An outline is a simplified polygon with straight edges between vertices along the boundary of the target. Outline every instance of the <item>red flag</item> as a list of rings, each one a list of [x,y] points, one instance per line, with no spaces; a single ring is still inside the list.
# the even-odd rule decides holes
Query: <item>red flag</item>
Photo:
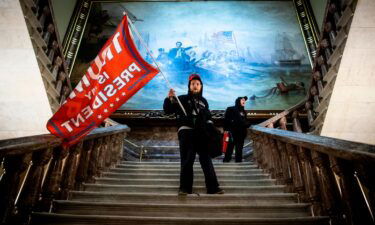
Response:
[[[119,107],[150,81],[159,71],[145,61],[138,52],[132,39],[130,33],[127,16],[124,16],[121,22],[112,36],[106,43],[88,69],[86,73],[63,104],[47,123],[47,129],[53,134],[64,139],[64,145],[69,146],[76,143],[108,117]]]

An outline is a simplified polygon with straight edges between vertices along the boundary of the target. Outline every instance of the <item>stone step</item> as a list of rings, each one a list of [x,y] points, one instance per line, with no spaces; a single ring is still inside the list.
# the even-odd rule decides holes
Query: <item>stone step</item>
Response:
[[[33,213],[32,218],[32,225],[81,225],[85,224],[96,225],[117,225],[121,224],[126,225],[135,225],[133,224],[142,225],[177,225],[175,224],[184,225],[227,225],[300,225],[328,225],[328,217],[309,217],[287,218],[215,218],[193,217],[146,217],[142,216],[138,217],[128,216],[114,216],[82,215],[61,214],[49,213]]]
[[[144,153],[144,155],[155,155],[172,154],[178,155],[180,154],[180,150],[178,146],[177,147],[161,148],[159,147],[158,149],[157,147],[155,148],[146,147],[143,149]],[[243,153],[248,153],[246,152],[252,151],[252,148],[245,148],[247,149],[243,149]]]
[[[179,185],[179,179],[158,179],[160,178],[156,177],[153,179],[126,179],[110,178],[102,177],[100,178],[95,178],[95,183],[100,184],[106,184],[129,185]],[[274,179],[270,179],[248,180],[239,180],[225,179],[221,179],[220,182],[221,185],[232,186],[246,186],[244,185],[251,186],[261,186],[274,185],[276,180]],[[202,176],[198,179],[194,179],[194,185],[202,186],[206,184]]]
[[[156,149],[152,150],[148,150],[147,148],[146,152],[143,152],[142,158],[158,158],[169,157],[180,158],[180,153],[179,149],[172,150],[158,150]],[[243,155],[244,157],[250,154],[250,151],[248,150],[243,149]],[[235,155],[235,153],[233,153],[233,158]],[[225,155],[223,154],[219,156],[218,157]],[[198,159],[198,154],[197,157]]]
[[[148,156],[161,155],[173,155],[180,156],[180,152],[178,147],[177,149],[146,149],[142,151],[144,151],[143,154],[146,158]]]
[[[122,203],[159,203],[168,204],[166,203],[175,204],[179,203],[192,204],[196,203],[203,204],[243,204],[266,205],[295,203],[297,200],[297,194],[293,193],[270,193],[266,194],[262,193],[244,194],[234,194],[226,193],[223,195],[219,195],[199,194],[201,195],[192,194],[185,196],[178,196],[176,192],[171,194],[153,193],[142,193],[138,192],[128,193],[96,192],[88,191],[71,191],[69,199],[79,201],[101,202]]]
[[[115,185],[93,184],[84,184],[83,186],[85,191],[92,191],[113,192],[117,193],[126,192],[139,192],[160,193],[178,193],[178,185],[169,186],[167,185]],[[221,186],[221,188],[225,190],[226,193],[231,193],[235,194],[240,193],[279,193],[284,191],[285,187],[284,185],[274,185],[272,186],[256,186],[252,187],[246,186]],[[194,186],[193,191],[200,193],[206,193],[206,189],[205,186]]]
[[[172,154],[179,155],[180,153],[180,151],[178,147],[176,148],[147,148],[143,149],[144,153],[145,156],[150,155],[155,155],[160,154],[158,155],[168,154]]]
[[[104,203],[92,202],[70,201],[54,201],[54,213],[84,215],[103,215],[132,216],[155,217],[161,216],[166,217],[194,217],[201,216],[204,211],[204,218],[225,218],[229,217],[234,218],[270,218],[301,217],[310,216],[308,209],[309,209],[309,204],[289,204],[277,205],[259,206],[252,204],[223,204],[219,205],[215,204],[207,204],[203,205],[198,203],[196,204],[165,204],[155,203],[151,204],[139,203]]]
[[[180,174],[180,169],[178,168],[156,168],[158,169],[150,168],[145,168],[147,169],[141,168],[113,168],[109,170],[109,172],[126,173],[150,174],[161,174],[165,173],[172,174]],[[231,168],[215,168],[216,173],[219,174],[258,174],[263,173],[263,170],[259,169],[255,169]],[[203,172],[201,168],[194,168],[194,173],[203,173]]]
[[[120,164],[125,164],[142,165],[164,165],[162,166],[169,165],[180,165],[180,162],[155,162],[149,161],[145,162],[133,161],[121,161]],[[214,161],[213,164],[216,165],[251,165],[256,165],[255,163],[251,162],[245,162],[237,163],[231,162],[227,163],[219,162]]]
[[[180,157],[166,158],[158,157],[160,158],[142,158],[141,161],[142,162],[162,163],[180,163]],[[213,158],[212,161],[215,164],[222,164],[224,156],[218,156],[220,157]],[[250,156],[245,156],[244,154],[243,160],[248,159],[246,160],[250,160]],[[132,158],[131,160],[139,162],[139,158]],[[199,164],[198,156],[194,162]],[[232,162],[234,162],[234,155],[232,158]],[[128,161],[129,160],[125,155],[125,157]]]
[[[180,162],[180,158],[145,158],[147,159],[143,158],[142,157],[142,162],[173,162],[177,163],[177,162],[179,163]]]
[[[116,168],[127,168],[131,169],[133,168],[152,169],[171,169],[169,168],[179,169],[180,167],[180,163],[168,164],[163,165],[161,164],[151,165],[153,164],[144,164],[124,163],[120,163],[122,164],[118,164]],[[230,164],[224,163],[226,164],[220,163],[222,164],[214,164],[214,168],[217,169],[222,169],[220,168],[227,169],[258,169],[258,165],[250,165],[234,164]],[[201,167],[199,162],[195,163],[193,167],[196,168],[201,168]]]
[[[142,157],[141,162],[145,162],[160,163],[180,163],[180,156],[178,155],[173,155],[173,156],[168,158],[158,157],[153,157],[155,158],[150,157],[146,158]],[[212,159],[212,162],[214,162],[214,164],[222,164],[224,156],[222,155]],[[250,155],[244,155],[243,158],[243,160],[247,159],[250,160]],[[131,159],[131,160],[139,162],[139,157]],[[199,163],[198,157],[197,155],[195,162],[198,163]],[[232,162],[234,162],[234,155],[232,158]],[[128,158],[127,160],[129,160]]]
[[[138,173],[122,173],[106,172],[102,172],[102,177],[114,178],[133,179],[139,178],[140,179],[179,179],[180,175],[176,173],[170,174],[172,173],[165,173],[161,174],[155,173],[142,174]],[[249,174],[235,175],[232,173],[222,174],[224,173],[217,173],[217,176],[220,182],[221,179],[245,180],[250,180],[265,179],[269,178],[269,175],[265,173],[253,174]],[[195,173],[194,176],[195,179],[203,178],[204,176],[202,172],[198,173]]]
[[[180,154],[176,154],[178,153],[174,154],[151,154],[143,155],[142,159],[145,160],[155,159],[164,160],[162,161],[169,159],[175,160],[178,161],[180,160]]]

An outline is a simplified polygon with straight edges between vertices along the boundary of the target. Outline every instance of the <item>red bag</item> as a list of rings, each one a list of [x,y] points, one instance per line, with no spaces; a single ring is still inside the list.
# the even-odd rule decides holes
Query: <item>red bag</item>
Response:
[[[224,131],[223,138],[222,152],[225,153],[226,153],[226,152],[228,145],[228,144],[230,140],[230,135],[229,131]]]

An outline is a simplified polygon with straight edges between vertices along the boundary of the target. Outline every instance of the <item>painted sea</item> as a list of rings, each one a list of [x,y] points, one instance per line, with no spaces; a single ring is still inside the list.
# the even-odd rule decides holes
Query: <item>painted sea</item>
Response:
[[[277,89],[274,93],[270,93],[271,89],[275,89],[277,83],[282,82],[281,77],[288,83],[303,82],[307,88],[310,81],[311,66],[307,65],[305,66],[291,67],[263,66],[247,66],[245,72],[238,71],[234,73],[227,74],[223,73],[212,75],[212,71],[198,70],[202,78],[204,85],[203,91],[204,96],[208,101],[211,110],[221,110],[234,104],[235,99],[239,96],[256,96],[255,99],[247,101],[246,109],[257,110],[277,110],[284,109],[297,103],[303,99],[305,95],[304,90],[293,90],[286,94],[280,93]],[[122,107],[122,109],[162,109],[164,99],[167,95],[169,89],[163,77],[159,74]],[[187,94],[187,83],[190,72],[171,73],[167,71],[165,75],[170,81],[177,94],[177,95]]]

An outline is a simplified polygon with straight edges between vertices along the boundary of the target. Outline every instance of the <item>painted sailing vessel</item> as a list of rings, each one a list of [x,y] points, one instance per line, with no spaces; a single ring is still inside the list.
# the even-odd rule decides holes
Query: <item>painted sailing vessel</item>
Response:
[[[282,66],[297,66],[301,65],[301,61],[302,61],[300,56],[297,52],[293,47],[290,40],[287,35],[284,33],[276,36],[275,43],[275,52],[272,56],[272,61],[275,65]]]

